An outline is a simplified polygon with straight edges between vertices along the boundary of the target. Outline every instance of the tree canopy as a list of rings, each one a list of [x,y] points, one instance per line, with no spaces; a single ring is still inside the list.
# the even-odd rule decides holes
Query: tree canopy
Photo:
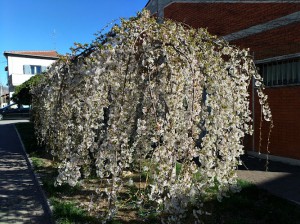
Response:
[[[31,89],[41,81],[42,77],[42,75],[35,75],[25,82],[20,85],[15,87],[15,91],[12,97],[12,99],[15,103],[27,105],[31,105],[32,102],[32,98]]]
[[[263,88],[262,79],[257,72],[251,56],[247,50],[241,50],[210,34],[204,29],[194,29],[169,20],[159,23],[145,11],[135,18],[123,20],[120,26],[114,26],[107,35],[101,35],[90,45],[77,45],[73,55],[67,55],[51,66],[44,81],[34,87],[33,106],[37,109],[35,125],[39,140],[52,150],[52,154],[61,162],[57,184],[66,182],[73,186],[81,180],[89,176],[93,170],[106,185],[98,185],[99,196],[107,210],[103,215],[103,219],[110,219],[119,209],[118,196],[124,187],[133,183],[124,177],[124,172],[139,173],[141,183],[136,193],[137,200],[131,199],[136,205],[154,208],[161,216],[163,221],[169,223],[184,223],[187,209],[193,209],[194,222],[200,222],[200,217],[203,212],[203,200],[216,188],[219,200],[230,190],[238,190],[236,170],[239,163],[239,157],[243,152],[242,140],[245,133],[252,134],[248,87],[254,78],[265,121],[270,121],[272,117]]]

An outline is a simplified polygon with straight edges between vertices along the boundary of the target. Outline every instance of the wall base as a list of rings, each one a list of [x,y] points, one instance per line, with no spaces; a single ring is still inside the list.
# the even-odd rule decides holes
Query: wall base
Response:
[[[246,151],[246,154],[259,158],[264,159],[266,159],[268,155],[269,160],[274,161],[285,163],[291,165],[300,166],[300,160],[284,157],[271,155],[269,155],[260,153],[262,154],[257,153],[259,152],[250,151]]]

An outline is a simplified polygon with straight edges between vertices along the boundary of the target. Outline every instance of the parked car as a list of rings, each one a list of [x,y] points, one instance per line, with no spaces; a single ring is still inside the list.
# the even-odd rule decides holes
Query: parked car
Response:
[[[15,104],[11,104],[5,107],[0,109],[0,120],[7,119],[29,119],[30,117],[30,107],[29,105],[25,105],[19,104],[13,103]]]

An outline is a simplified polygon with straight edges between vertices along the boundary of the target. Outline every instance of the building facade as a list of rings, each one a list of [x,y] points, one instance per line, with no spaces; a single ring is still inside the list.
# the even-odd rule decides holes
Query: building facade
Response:
[[[278,159],[287,159],[294,163],[300,164],[300,57],[300,1],[270,0],[186,0],[177,1],[175,0],[149,0],[145,8],[149,10],[154,15],[162,19],[167,18],[187,24],[195,28],[206,28],[210,33],[218,36],[241,48],[250,48],[250,51],[253,56],[261,75],[263,76],[269,103],[273,114],[274,126],[271,133],[270,144],[269,146],[271,158]],[[254,126],[254,135],[245,139],[245,149],[254,154],[258,152],[267,154],[267,141],[269,133],[269,124],[261,121],[261,110],[257,98],[252,92],[255,91],[253,86],[251,92],[251,108],[253,112]]]
[[[47,67],[49,66],[58,59],[58,55],[56,51],[5,51],[4,54],[7,60],[7,68],[6,66],[8,85],[9,94],[10,98],[14,92],[15,87],[23,83],[28,80],[33,76],[42,72],[46,71]]]
[[[8,91],[8,87],[4,86],[1,83],[0,86],[0,108],[2,108],[8,105],[9,98],[8,95],[9,97]]]

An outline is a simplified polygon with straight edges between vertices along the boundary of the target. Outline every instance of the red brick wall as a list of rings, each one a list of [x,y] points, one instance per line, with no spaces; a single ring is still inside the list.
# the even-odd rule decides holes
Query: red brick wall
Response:
[[[274,87],[266,88],[266,92],[268,95],[268,101],[270,105],[272,112],[274,123],[274,128],[272,129],[269,148],[272,155],[287,157],[296,159],[300,159],[300,90],[300,86],[288,86],[284,87]],[[259,150],[259,146],[260,124],[260,106],[257,99],[259,98],[255,94],[255,149]],[[266,153],[267,142],[269,130],[269,123],[264,121],[262,123],[262,131],[261,152]],[[246,139],[245,150],[252,150],[252,137]]]
[[[204,28],[208,27],[208,31],[212,34],[222,36],[262,23],[287,15],[300,10],[300,3],[173,3],[164,8],[164,15],[165,17],[176,21],[183,22],[195,28],[203,27]]]
[[[290,54],[299,53],[300,51],[300,22],[296,22],[298,23],[293,23],[289,25],[274,29],[254,35],[231,42],[233,44],[243,48],[250,48],[251,52],[255,52],[255,58],[256,60],[278,56]]]
[[[165,17],[178,21],[183,22],[195,28],[204,27],[208,27],[208,31],[213,34],[222,36],[262,23],[287,15],[300,10],[300,3],[173,3],[165,8],[164,13]],[[296,159],[300,159],[300,86],[288,86],[280,87],[266,88],[266,92],[269,96],[269,101],[273,116],[274,124],[271,134],[270,144],[269,148],[272,155],[287,157]],[[244,48],[249,48],[254,54],[256,60],[300,52],[300,22],[254,35],[232,42],[232,43]],[[259,149],[260,117],[260,107],[255,94],[255,149]],[[262,131],[261,152],[266,153],[266,149],[269,130],[269,123],[263,121],[262,126]],[[245,149],[252,150],[252,138],[248,136],[245,140]]]
[[[175,3],[171,4],[165,8],[164,13],[165,17],[184,23],[196,28],[202,27],[207,28],[210,33],[222,36],[262,23],[287,15],[300,10],[300,2],[298,3]],[[273,116],[274,124],[274,128],[272,129],[269,148],[272,155],[288,157],[296,159],[300,159],[300,86],[289,86],[285,87],[280,87],[266,88],[266,92],[269,97],[269,101]],[[249,48],[254,54],[256,60],[300,52],[300,23],[298,22],[283,27],[267,31],[232,42],[232,43],[244,48]],[[260,132],[260,106],[256,94],[255,99],[255,149],[259,149],[260,133],[262,133],[261,152],[266,154],[266,149],[269,131],[269,123],[262,121],[262,128]],[[245,149],[252,150],[252,136],[245,137]]]

